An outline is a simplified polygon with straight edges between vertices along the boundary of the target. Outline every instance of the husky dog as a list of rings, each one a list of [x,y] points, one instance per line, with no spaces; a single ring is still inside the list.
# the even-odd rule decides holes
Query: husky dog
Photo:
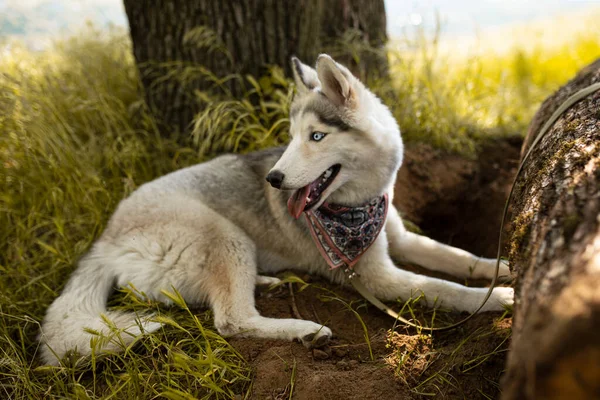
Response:
[[[416,292],[423,292],[429,306],[440,306],[471,312],[479,306],[487,291],[413,273],[398,268],[391,259],[403,260],[460,277],[492,278],[496,260],[479,258],[467,252],[407,231],[398,212],[391,204],[396,175],[403,158],[403,146],[398,125],[387,107],[343,66],[327,55],[319,55],[315,70],[293,57],[292,63],[297,91],[290,108],[290,144],[286,147],[242,155],[224,155],[207,162],[177,171],[145,184],[120,203],[102,235],[81,260],[62,293],[49,307],[41,329],[42,359],[46,364],[56,364],[70,349],[86,355],[91,353],[89,328],[107,335],[111,333],[102,315],[127,332],[119,343],[132,343],[136,336],[157,330],[161,325],[149,318],[107,310],[107,299],[114,285],[124,287],[131,284],[150,298],[166,303],[172,301],[160,291],[176,289],[188,304],[207,304],[213,309],[215,326],[220,334],[300,341],[309,348],[325,345],[333,334],[328,327],[306,320],[265,318],[255,309],[254,286],[280,282],[277,278],[266,276],[288,269],[296,269],[319,275],[339,284],[346,280],[342,268],[332,269],[311,236],[307,219],[297,217],[331,203],[355,208],[387,193],[389,203],[383,228],[353,268],[364,285],[380,300],[406,299]],[[512,304],[513,288],[497,287],[484,307],[483,311],[500,310],[504,304]],[[99,350],[119,348],[114,340],[105,342]],[[509,275],[508,267],[503,264],[499,274]]]

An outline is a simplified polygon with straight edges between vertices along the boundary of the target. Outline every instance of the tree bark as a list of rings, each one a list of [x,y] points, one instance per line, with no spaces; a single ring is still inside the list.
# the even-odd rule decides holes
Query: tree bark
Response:
[[[503,386],[503,399],[600,399],[600,92],[596,91],[571,107],[557,120],[536,147],[527,161],[516,185],[512,208],[513,222],[510,233],[510,262],[516,273],[513,336]],[[524,154],[552,113],[571,95],[590,84],[600,81],[600,59],[583,70],[571,81],[543,103],[532,122],[522,152]]]
[[[350,62],[352,71],[360,75],[368,70],[370,75],[387,73],[387,62],[383,51],[373,53],[373,49],[381,50],[387,39],[384,0],[168,0],[161,1],[139,0],[123,0],[128,17],[134,53],[145,92],[146,101],[166,132],[174,130],[186,132],[193,117],[201,109],[201,102],[194,90],[211,87],[205,75],[196,67],[203,66],[218,77],[234,74],[259,76],[264,73],[264,65],[279,65],[291,76],[290,57],[295,55],[308,64],[314,63],[319,52],[330,52],[344,62]],[[239,95],[241,88],[235,78],[224,85],[235,95]]]

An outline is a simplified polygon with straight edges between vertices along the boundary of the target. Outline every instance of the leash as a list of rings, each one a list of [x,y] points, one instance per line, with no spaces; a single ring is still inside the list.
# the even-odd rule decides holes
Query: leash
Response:
[[[564,112],[573,105],[595,91],[600,90],[600,82],[598,82],[578,91],[567,99],[551,116],[539,132],[520,164],[514,179],[507,199],[504,208],[499,235],[495,272],[489,288],[486,295],[478,308],[468,316],[458,322],[442,327],[423,327],[412,322],[403,317],[375,297],[362,283],[359,275],[349,268],[345,268],[344,272],[347,278],[355,289],[360,294],[373,305],[385,313],[397,320],[409,326],[428,331],[444,331],[453,329],[463,324],[469,320],[480,311],[489,299],[495,286],[498,276],[501,261],[502,239],[505,221],[507,216],[510,203],[517,181],[524,167],[524,165],[535,147],[547,133],[553,125]]]

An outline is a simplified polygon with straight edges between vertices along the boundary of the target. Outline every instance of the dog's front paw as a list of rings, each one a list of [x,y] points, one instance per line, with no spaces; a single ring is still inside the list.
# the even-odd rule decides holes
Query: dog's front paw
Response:
[[[328,327],[324,326],[320,326],[318,331],[302,336],[301,340],[304,346],[308,348],[308,349],[319,348],[323,347],[328,344],[332,336],[332,331]]]
[[[503,311],[506,306],[512,306],[514,302],[514,289],[510,287],[498,287],[494,288],[490,297],[484,306],[481,311]]]

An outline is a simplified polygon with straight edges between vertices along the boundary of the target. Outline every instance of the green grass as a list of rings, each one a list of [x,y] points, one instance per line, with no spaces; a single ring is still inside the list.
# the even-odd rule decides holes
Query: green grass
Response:
[[[76,262],[102,230],[108,217],[119,201],[143,182],[199,160],[197,152],[158,135],[138,98],[137,79],[128,41],[121,35],[101,35],[91,32],[82,39],[74,38],[45,53],[35,54],[16,48],[0,65],[0,216],[0,398],[78,397],[152,398],[161,394],[174,399],[209,396],[226,399],[248,387],[250,372],[239,354],[209,328],[213,326],[208,312],[196,316],[181,309],[163,310],[162,315],[178,322],[166,326],[162,332],[143,340],[132,351],[111,357],[100,363],[95,360],[81,365],[57,368],[38,368],[36,336],[46,308],[59,292]],[[131,295],[124,300],[128,310],[141,308]]]
[[[291,86],[276,67],[265,77],[235,77],[244,81],[248,91],[243,98],[197,93],[208,106],[195,118],[193,139],[185,147],[180,140],[161,137],[138,94],[138,79],[128,39],[123,32],[104,33],[91,30],[61,43],[49,50],[38,54],[16,46],[0,58],[0,269],[0,398],[152,398],[160,395],[175,399],[198,397],[228,398],[248,391],[251,374],[241,356],[213,331],[210,312],[191,313],[186,307],[162,308],[155,304],[147,304],[130,295],[118,296],[113,305],[140,312],[154,307],[167,323],[163,330],[142,340],[124,353],[58,368],[39,368],[36,336],[47,305],[57,296],[78,259],[99,234],[119,201],[141,184],[165,173],[203,160],[221,151],[248,151],[285,142]],[[523,132],[539,102],[587,62],[600,55],[600,48],[593,31],[563,48],[514,50],[505,54],[483,54],[467,59],[453,59],[438,54],[435,45],[423,39],[421,50],[390,55],[393,85],[376,85],[374,89],[390,105],[401,126],[406,142],[425,142],[440,148],[470,153],[483,137]]]

